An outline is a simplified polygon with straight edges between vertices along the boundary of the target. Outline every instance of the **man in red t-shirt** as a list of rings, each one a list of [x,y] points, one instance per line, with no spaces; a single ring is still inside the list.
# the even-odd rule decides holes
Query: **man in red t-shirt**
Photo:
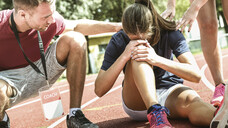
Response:
[[[46,85],[45,76],[37,72],[25,58],[27,57],[31,62],[35,64],[40,71],[43,72],[43,68],[38,41],[37,29],[39,31],[42,39],[45,54],[47,75],[49,84],[53,84],[66,68],[67,74],[67,78],[70,88],[70,111],[67,117],[67,125],[69,128],[74,127],[82,127],[95,128],[99,126],[89,121],[80,110],[85,78],[86,72],[86,40],[83,35],[89,35],[107,32],[113,32],[117,31],[121,28],[121,24],[117,23],[109,23],[98,21],[86,20],[86,22],[81,20],[75,21],[66,21],[59,13],[55,11],[55,0],[32,0],[28,1],[22,0],[13,0],[14,6],[14,10],[6,10],[0,11],[0,88],[0,127],[9,127],[9,119],[5,111],[10,107],[24,100],[37,95],[40,88]],[[54,36],[60,36],[53,44],[50,44]],[[19,42],[17,39],[15,33],[18,33]],[[21,44],[21,48],[18,43],[18,42]],[[16,26],[14,28],[14,21]],[[22,48],[24,52],[23,55]]]

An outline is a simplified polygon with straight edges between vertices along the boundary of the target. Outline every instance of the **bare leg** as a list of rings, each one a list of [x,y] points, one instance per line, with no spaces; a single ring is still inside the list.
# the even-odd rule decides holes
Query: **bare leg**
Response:
[[[222,68],[221,51],[219,43],[217,41],[217,35],[218,31],[217,18],[215,2],[215,0],[208,0],[208,1],[200,10],[197,19],[199,26],[200,29],[201,43],[202,48],[205,59],[208,65],[214,81],[215,86],[216,85],[222,83],[224,83],[223,72]]]
[[[156,96],[155,81],[154,74],[153,70],[151,66],[145,62],[137,62],[133,60],[132,60],[128,62],[126,69],[124,81],[123,94],[123,98],[126,105],[130,108],[134,110],[145,110],[149,108],[151,106],[158,103]]]
[[[67,79],[69,83],[70,87],[70,108],[80,108],[81,106],[81,102],[84,88],[84,84],[86,72],[86,41],[83,35],[79,33],[73,32],[68,32],[60,38],[60,39],[57,46],[57,58],[58,62],[62,65],[67,64]]]
[[[168,96],[168,97],[166,101],[165,106],[170,110],[170,114],[172,118],[189,118],[190,122],[195,125],[204,126],[209,126],[212,119],[213,119],[215,110],[217,110],[212,105],[205,102],[199,97],[192,92],[193,90],[188,87],[181,87],[176,89]]]

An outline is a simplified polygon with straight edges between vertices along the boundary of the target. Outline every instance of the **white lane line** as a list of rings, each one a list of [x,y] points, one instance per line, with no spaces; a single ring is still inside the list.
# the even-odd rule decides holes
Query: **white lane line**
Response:
[[[90,86],[96,84],[94,82],[90,82],[92,83],[85,84],[85,86]]]
[[[90,86],[96,84],[93,82],[91,82],[84,85],[86,88],[86,86]],[[55,86],[57,87],[61,87],[60,88],[64,87],[69,86],[69,83],[65,84],[59,86]]]
[[[16,105],[8,109],[9,110],[15,109],[23,106],[28,105],[33,103],[38,102],[40,101],[40,97],[39,99],[36,99],[22,104]],[[69,89],[63,91],[61,91],[60,94],[63,94],[69,92]],[[89,86],[94,85],[94,82],[90,82],[92,83],[85,84],[85,86]],[[63,84],[65,85],[57,86],[60,88],[68,86],[70,84]],[[55,86],[54,88],[56,88]]]
[[[207,67],[207,64],[203,65],[203,67],[201,68],[202,76],[202,81],[208,88],[214,92],[215,88],[215,86],[208,81],[205,75],[205,71]],[[224,55],[224,56],[221,57],[223,58],[228,57],[228,55]]]
[[[38,99],[28,102],[18,105],[12,107],[8,109],[7,110],[7,111],[15,109],[26,105],[34,103],[40,101],[40,99]]]
[[[205,85],[206,86],[212,91],[214,92],[215,87],[213,87],[215,86],[211,84],[207,79],[205,75],[205,71],[207,67],[207,64],[206,64],[201,68],[202,76],[202,80],[201,78],[202,81]]]
[[[66,119],[66,116],[63,117],[52,124],[47,128],[53,128],[62,122]],[[89,101],[81,106],[82,109],[87,106],[99,99],[99,97],[95,97],[95,98]],[[122,85],[120,85],[110,90],[106,95],[122,87]]]

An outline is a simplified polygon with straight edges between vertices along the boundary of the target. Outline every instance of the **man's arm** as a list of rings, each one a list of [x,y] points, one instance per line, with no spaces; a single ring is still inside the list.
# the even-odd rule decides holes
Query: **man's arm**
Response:
[[[79,20],[64,20],[64,21],[66,25],[65,30],[64,32],[68,31],[72,31],[72,30],[82,33],[84,35],[93,35],[98,34],[111,32],[115,32],[119,31],[122,27],[122,25],[121,23],[109,22],[100,21],[92,20],[83,19]]]

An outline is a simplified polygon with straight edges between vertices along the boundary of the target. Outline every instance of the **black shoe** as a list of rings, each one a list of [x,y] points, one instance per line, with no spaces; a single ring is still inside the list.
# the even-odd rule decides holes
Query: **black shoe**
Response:
[[[76,112],[75,110],[73,114],[75,114],[69,118],[69,116],[68,114],[66,118],[67,122],[67,127],[70,128],[99,128],[98,126],[87,119],[84,115],[81,110],[77,110]]]
[[[0,121],[0,128],[10,128],[10,121],[8,115],[6,113],[7,117],[7,121]]]

